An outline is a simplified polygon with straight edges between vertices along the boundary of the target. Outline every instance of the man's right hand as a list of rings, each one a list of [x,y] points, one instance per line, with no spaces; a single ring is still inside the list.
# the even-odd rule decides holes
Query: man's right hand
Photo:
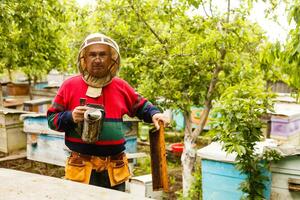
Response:
[[[85,106],[77,106],[72,112],[72,116],[74,123],[77,123],[83,121],[84,117],[84,113],[87,109],[87,107]]]

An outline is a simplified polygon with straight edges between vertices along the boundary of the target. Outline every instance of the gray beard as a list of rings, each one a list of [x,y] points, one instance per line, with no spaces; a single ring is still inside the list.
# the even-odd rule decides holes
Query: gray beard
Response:
[[[86,70],[82,72],[83,80],[90,86],[98,88],[101,88],[109,84],[114,76],[111,75],[113,74],[108,73],[108,75],[103,77],[98,77],[90,75],[87,70]]]

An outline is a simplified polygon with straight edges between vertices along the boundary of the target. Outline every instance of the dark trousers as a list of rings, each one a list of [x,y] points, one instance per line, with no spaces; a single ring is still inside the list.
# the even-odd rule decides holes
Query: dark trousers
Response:
[[[89,184],[92,185],[98,186],[102,187],[116,190],[125,192],[125,182],[122,183],[118,185],[111,187],[109,178],[107,170],[101,172],[97,172],[94,170],[92,170],[92,171]]]

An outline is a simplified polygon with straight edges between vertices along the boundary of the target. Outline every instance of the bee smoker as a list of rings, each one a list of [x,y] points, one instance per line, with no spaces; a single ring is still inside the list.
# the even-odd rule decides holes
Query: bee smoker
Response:
[[[87,104],[88,109],[85,111],[84,115],[83,128],[81,136],[81,138],[84,142],[89,143],[94,143],[98,140],[98,136],[100,135],[103,124],[105,113],[103,106],[95,104]]]

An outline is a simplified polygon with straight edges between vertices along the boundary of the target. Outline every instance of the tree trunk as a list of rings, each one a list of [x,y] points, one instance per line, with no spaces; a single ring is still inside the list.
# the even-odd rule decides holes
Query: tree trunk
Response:
[[[29,97],[31,101],[33,99],[31,86],[32,84],[32,80],[31,76],[27,75],[28,77],[29,91]]]
[[[197,138],[193,138],[192,131],[192,126],[191,113],[189,112],[185,112],[184,115],[185,124],[184,139],[184,149],[182,154],[181,159],[183,170],[182,174],[183,194],[184,197],[187,197],[192,183],[193,183],[194,179],[193,175],[192,174],[194,170],[194,165],[196,158],[196,152],[194,142]]]
[[[223,68],[219,66],[215,68],[206,97],[204,110],[201,115],[200,119],[200,123],[198,127],[193,131],[192,130],[192,124],[191,115],[190,111],[184,113],[185,124],[184,139],[184,150],[181,158],[183,170],[183,175],[182,179],[183,185],[183,197],[187,197],[189,189],[190,189],[191,185],[194,180],[192,173],[194,170],[194,166],[196,158],[196,152],[195,145],[198,135],[202,132],[204,128],[209,114],[212,106],[212,101],[213,95],[216,85],[218,81],[218,75],[222,69]],[[222,59],[224,59],[225,53],[225,51],[223,55],[222,53]]]
[[[11,69],[9,68],[6,70],[8,71],[9,81],[12,82],[13,81],[12,76]]]

